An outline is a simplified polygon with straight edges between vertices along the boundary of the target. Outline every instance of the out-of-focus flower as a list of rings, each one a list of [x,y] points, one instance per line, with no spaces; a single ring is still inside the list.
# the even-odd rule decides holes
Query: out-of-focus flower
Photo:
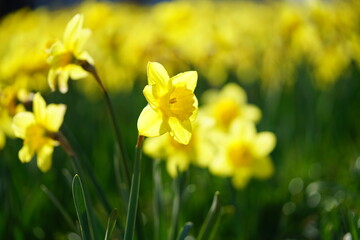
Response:
[[[51,66],[48,76],[48,82],[50,87],[53,91],[55,90],[56,80],[58,80],[58,85],[60,92],[65,93],[68,91],[68,79],[78,80],[87,76],[88,72],[79,65],[80,60],[86,61],[91,64],[93,64],[93,59],[87,52],[83,50],[84,45],[92,32],[88,29],[83,29],[83,16],[77,13],[69,22],[66,27],[63,37],[63,41],[56,40],[49,49],[49,55],[48,62]]]
[[[26,111],[17,113],[13,119],[13,123],[12,125],[15,136],[24,140],[24,144],[18,155],[21,162],[29,162],[36,153],[37,157],[37,164],[41,171],[45,172],[51,167],[52,161],[52,155],[54,146],[58,145],[59,143],[51,137],[58,132],[63,120],[66,109],[66,106],[62,104],[51,104],[47,105],[40,93],[36,93],[33,100],[33,113]]]
[[[221,129],[227,131],[234,119],[239,118],[255,122],[259,121],[261,117],[261,112],[259,108],[254,105],[247,103],[247,96],[245,92],[241,87],[234,83],[228,83],[221,91],[213,90],[209,90],[203,94],[203,98],[206,105],[203,110],[205,114],[209,116],[210,121],[213,121],[213,127],[218,127]]]
[[[190,164],[195,157],[194,148],[193,146],[194,136],[192,138],[190,142],[186,145],[179,143],[172,138],[168,132],[158,137],[149,138],[144,141],[143,149],[144,153],[148,155],[154,159],[165,160],[168,173],[173,177],[176,176],[178,171],[181,172],[187,170]]]
[[[178,142],[182,144],[188,144],[191,138],[192,132],[192,126],[197,114],[198,108],[198,102],[194,92],[197,82],[197,71],[192,71],[184,72],[170,78],[166,70],[161,64],[154,62],[149,62],[147,67],[148,81],[148,85],[144,88],[143,92],[149,104],[144,108],[139,117],[137,127],[138,125],[139,134],[144,136],[153,137],[159,136],[167,132]]]
[[[223,135],[223,139],[218,139],[221,143],[218,153],[214,160],[211,164],[209,168],[212,173],[216,175],[233,177],[232,178],[233,185],[237,188],[242,188],[246,186],[250,178],[254,177],[262,179],[270,177],[273,173],[273,165],[269,155],[274,148],[276,143],[276,138],[274,134],[270,132],[263,132],[257,133],[254,124],[248,121],[236,120],[232,125],[228,136]]]
[[[32,95],[24,89],[20,89],[14,85],[10,85],[5,87],[0,87],[0,149],[2,149],[6,142],[6,137],[15,137],[12,127],[12,120],[13,116],[17,113],[25,110],[23,103],[32,99]]]

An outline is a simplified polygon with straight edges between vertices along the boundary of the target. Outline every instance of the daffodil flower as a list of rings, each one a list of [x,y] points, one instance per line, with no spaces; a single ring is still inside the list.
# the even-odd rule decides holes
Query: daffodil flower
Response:
[[[196,117],[198,108],[198,102],[194,92],[197,82],[197,71],[190,71],[182,73],[170,78],[166,70],[161,64],[154,62],[149,62],[147,67],[148,85],[144,88],[143,93],[149,104],[144,108],[139,117],[137,125],[140,135],[151,137],[159,136],[167,132],[178,142],[182,144],[188,144],[191,138],[192,132],[192,125]]]
[[[29,162],[36,153],[37,157],[37,166],[44,172],[51,168],[53,148],[60,143],[52,138],[53,135],[58,132],[63,120],[66,109],[66,106],[62,104],[50,104],[47,106],[45,101],[39,93],[35,93],[33,101],[33,113],[27,111],[18,113],[14,116],[13,123],[13,128],[15,136],[24,140],[24,144],[18,155],[21,162]]]
[[[270,132],[263,132],[257,133],[253,122],[236,119],[231,127],[231,132],[229,136],[224,136],[224,139],[219,139],[222,143],[219,151],[213,162],[210,166],[210,171],[216,175],[233,177],[232,178],[233,185],[237,188],[244,188],[252,176],[254,177],[262,179],[270,177],[273,173],[274,170],[272,162],[269,156],[270,152],[274,149],[276,142],[276,138],[274,134]]]
[[[66,27],[63,37],[63,41],[55,41],[49,49],[49,53],[48,62],[51,66],[48,75],[48,84],[53,92],[55,89],[57,79],[58,81],[58,86],[61,93],[66,93],[68,90],[68,79],[78,80],[87,76],[88,72],[81,67],[80,61],[85,61],[93,65],[93,60],[87,52],[83,50],[84,45],[92,32],[88,29],[83,29],[83,16],[77,13],[69,22]]]

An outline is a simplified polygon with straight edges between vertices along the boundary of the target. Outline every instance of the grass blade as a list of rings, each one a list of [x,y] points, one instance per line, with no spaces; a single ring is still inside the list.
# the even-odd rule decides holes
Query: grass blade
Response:
[[[115,227],[118,215],[118,210],[115,208],[111,213],[109,217],[106,230],[105,239],[106,240],[110,240],[110,238],[112,234]]]
[[[134,170],[132,178],[132,180],[130,192],[129,205],[128,209],[127,216],[125,231],[124,240],[133,240],[134,238],[135,225],[136,221],[138,204],[139,193],[141,177],[141,171],[142,149],[142,143],[144,139],[143,135],[138,137],[138,142],[136,145],[135,157]]]
[[[217,223],[220,218],[221,213],[220,194],[219,192],[216,192],[210,209],[208,213],[207,217],[201,229],[198,237],[197,240],[208,240],[212,238],[216,228]]]
[[[191,222],[187,222],[182,229],[179,234],[177,238],[177,240],[185,240],[185,239],[188,235],[193,226],[193,223]]]
[[[81,234],[83,240],[91,240],[93,235],[92,230],[89,219],[88,212],[85,199],[84,193],[81,181],[79,175],[76,174],[73,179],[72,188],[73,198],[80,225]]]
[[[40,186],[42,190],[48,197],[58,209],[61,213],[68,224],[72,229],[74,231],[76,231],[76,226],[74,222],[70,216],[64,208],[56,197],[45,185],[42,185]]]

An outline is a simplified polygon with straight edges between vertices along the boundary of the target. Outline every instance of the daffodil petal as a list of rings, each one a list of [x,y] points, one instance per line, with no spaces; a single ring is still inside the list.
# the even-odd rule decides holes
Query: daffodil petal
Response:
[[[155,96],[154,92],[154,88],[153,85],[146,85],[143,91],[143,93],[149,105],[153,108],[157,108],[158,106],[158,101]]]
[[[76,41],[74,47],[75,50],[80,49],[82,49],[84,46],[86,42],[89,38],[91,34],[91,30],[89,29],[81,29],[78,33]]]
[[[4,132],[0,130],[0,150],[1,148],[2,150],[5,145],[6,140]]]
[[[276,144],[276,135],[271,132],[261,132],[257,134],[255,141],[254,149],[254,153],[256,156],[257,157],[264,157],[268,155],[274,148]]]
[[[232,178],[232,182],[236,189],[242,189],[246,186],[250,179],[252,175],[252,172],[250,168],[240,168],[238,169],[237,169]]]
[[[239,118],[235,119],[234,119],[230,127],[230,131],[233,136],[237,138],[239,138],[245,141],[252,141],[253,139],[256,135],[256,129],[254,123],[249,121],[243,120]]]
[[[44,124],[48,130],[55,132],[57,132],[63,122],[64,117],[66,109],[66,105],[62,104],[49,104],[46,110],[46,120]]]
[[[68,91],[68,82],[69,74],[68,69],[63,69],[59,75],[58,76],[58,83],[59,91],[64,94]]]
[[[19,112],[14,116],[13,121],[12,127],[14,132],[15,136],[20,138],[25,139],[27,127],[35,122],[35,118],[33,113],[29,112]]]
[[[77,32],[81,30],[83,23],[83,16],[80,14],[76,14],[68,23],[64,32],[63,39],[66,47],[70,49],[73,49],[77,36]]]
[[[50,86],[51,91],[55,91],[56,77],[56,73],[55,69],[51,68],[49,71],[47,81],[48,79],[49,88]]]
[[[149,85],[158,85],[162,88],[166,88],[168,80],[169,80],[169,76],[166,70],[160,63],[154,62],[149,62],[147,66],[147,70],[148,82]]]
[[[52,162],[53,146],[49,145],[44,145],[37,153],[37,165],[42,172],[46,172],[47,171],[51,168]]]
[[[246,93],[243,88],[242,88],[238,85],[234,83],[228,83],[223,89],[220,94],[225,97],[233,99],[239,104],[243,104],[247,102],[247,97]]]
[[[163,134],[167,131],[167,127],[163,124],[162,116],[151,108],[148,104],[142,111],[139,117],[137,124],[138,130],[140,135],[141,135],[149,137],[154,137],[159,136]]]
[[[29,162],[32,158],[34,154],[34,153],[29,147],[27,144],[24,144],[22,148],[20,150],[18,154],[18,156],[21,162],[26,163],[24,162]]]
[[[36,121],[39,122],[44,123],[46,119],[46,103],[44,99],[43,98],[40,93],[36,93],[34,96],[33,101],[33,110],[35,118]]]
[[[253,166],[252,165],[253,173],[254,177],[256,177],[260,179],[264,179],[268,178],[273,175],[274,169],[273,163],[269,157],[267,157],[265,158],[259,159],[255,162]]]
[[[69,65],[69,75],[72,80],[76,80],[84,78],[88,76],[88,74],[81,66],[75,65],[71,65],[71,68]]]
[[[198,75],[196,71],[189,71],[181,73],[180,73],[175,76],[171,78],[172,80],[173,85],[176,85],[180,83],[185,83],[187,89],[194,91],[197,83]]]
[[[170,129],[171,129],[170,134],[177,142],[187,145],[191,139],[192,131],[191,121],[189,120],[181,121],[177,118],[173,117],[169,117],[168,122]]]
[[[257,106],[250,104],[243,106],[242,115],[244,117],[247,119],[256,123],[257,122],[261,119],[262,114],[260,109]]]
[[[167,160],[167,165],[166,163],[167,170],[171,177],[173,177],[173,178],[177,176],[178,172],[184,172],[187,168],[188,170],[189,164],[190,164],[189,159],[185,154],[178,152],[178,153],[170,155]]]

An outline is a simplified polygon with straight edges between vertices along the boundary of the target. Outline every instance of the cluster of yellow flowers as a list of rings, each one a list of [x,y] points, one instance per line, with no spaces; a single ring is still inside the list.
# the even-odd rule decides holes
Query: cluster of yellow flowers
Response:
[[[307,63],[314,74],[314,80],[322,87],[334,82],[347,68],[353,60],[360,65],[360,33],[358,27],[360,23],[360,4],[357,0],[341,1],[293,1],[266,3],[256,3],[237,1],[179,1],[165,2],[150,6],[141,6],[115,3],[95,2],[87,2],[75,8],[56,11],[51,11],[44,9],[18,11],[7,16],[0,22],[0,82],[10,84],[17,82],[21,86],[31,90],[43,90],[47,88],[46,79],[48,68],[44,46],[52,39],[60,35],[67,21],[76,12],[84,13],[85,19],[84,25],[92,30],[92,41],[88,42],[86,48],[92,57],[98,60],[96,64],[100,75],[104,76],[104,83],[110,91],[130,90],[136,78],[145,74],[144,67],[148,61],[165,62],[170,73],[183,71],[193,67],[212,84],[219,86],[226,81],[229,73],[237,75],[240,81],[250,81],[261,79],[265,85],[280,86],[294,82],[293,74],[299,65]],[[52,51],[65,51],[83,43],[74,43],[70,41],[62,46],[57,45]],[[52,64],[62,64],[68,56],[64,55],[62,59],[53,60]],[[86,86],[85,91],[96,89],[94,83]],[[77,78],[81,72],[72,72],[71,77]],[[80,34],[88,35],[88,30]]]
[[[247,103],[247,97],[245,92],[241,87],[234,83],[230,83],[224,86],[222,90],[209,90],[203,94],[203,99],[204,105],[199,108],[197,121],[193,120],[192,135],[189,143],[179,141],[171,134],[165,134],[159,137],[146,139],[144,143],[144,152],[153,158],[158,160],[162,159],[166,160],[167,169],[170,175],[175,177],[179,171],[186,171],[191,163],[201,167],[208,167],[211,173],[225,177],[231,177],[235,187],[240,188],[245,187],[248,182],[252,177],[261,178],[267,178],[271,176],[273,172],[273,165],[269,155],[274,148],[276,143],[276,139],[274,134],[270,132],[257,132],[255,124],[261,117],[261,111],[254,105]],[[188,116],[187,111],[182,111],[181,116]]]

